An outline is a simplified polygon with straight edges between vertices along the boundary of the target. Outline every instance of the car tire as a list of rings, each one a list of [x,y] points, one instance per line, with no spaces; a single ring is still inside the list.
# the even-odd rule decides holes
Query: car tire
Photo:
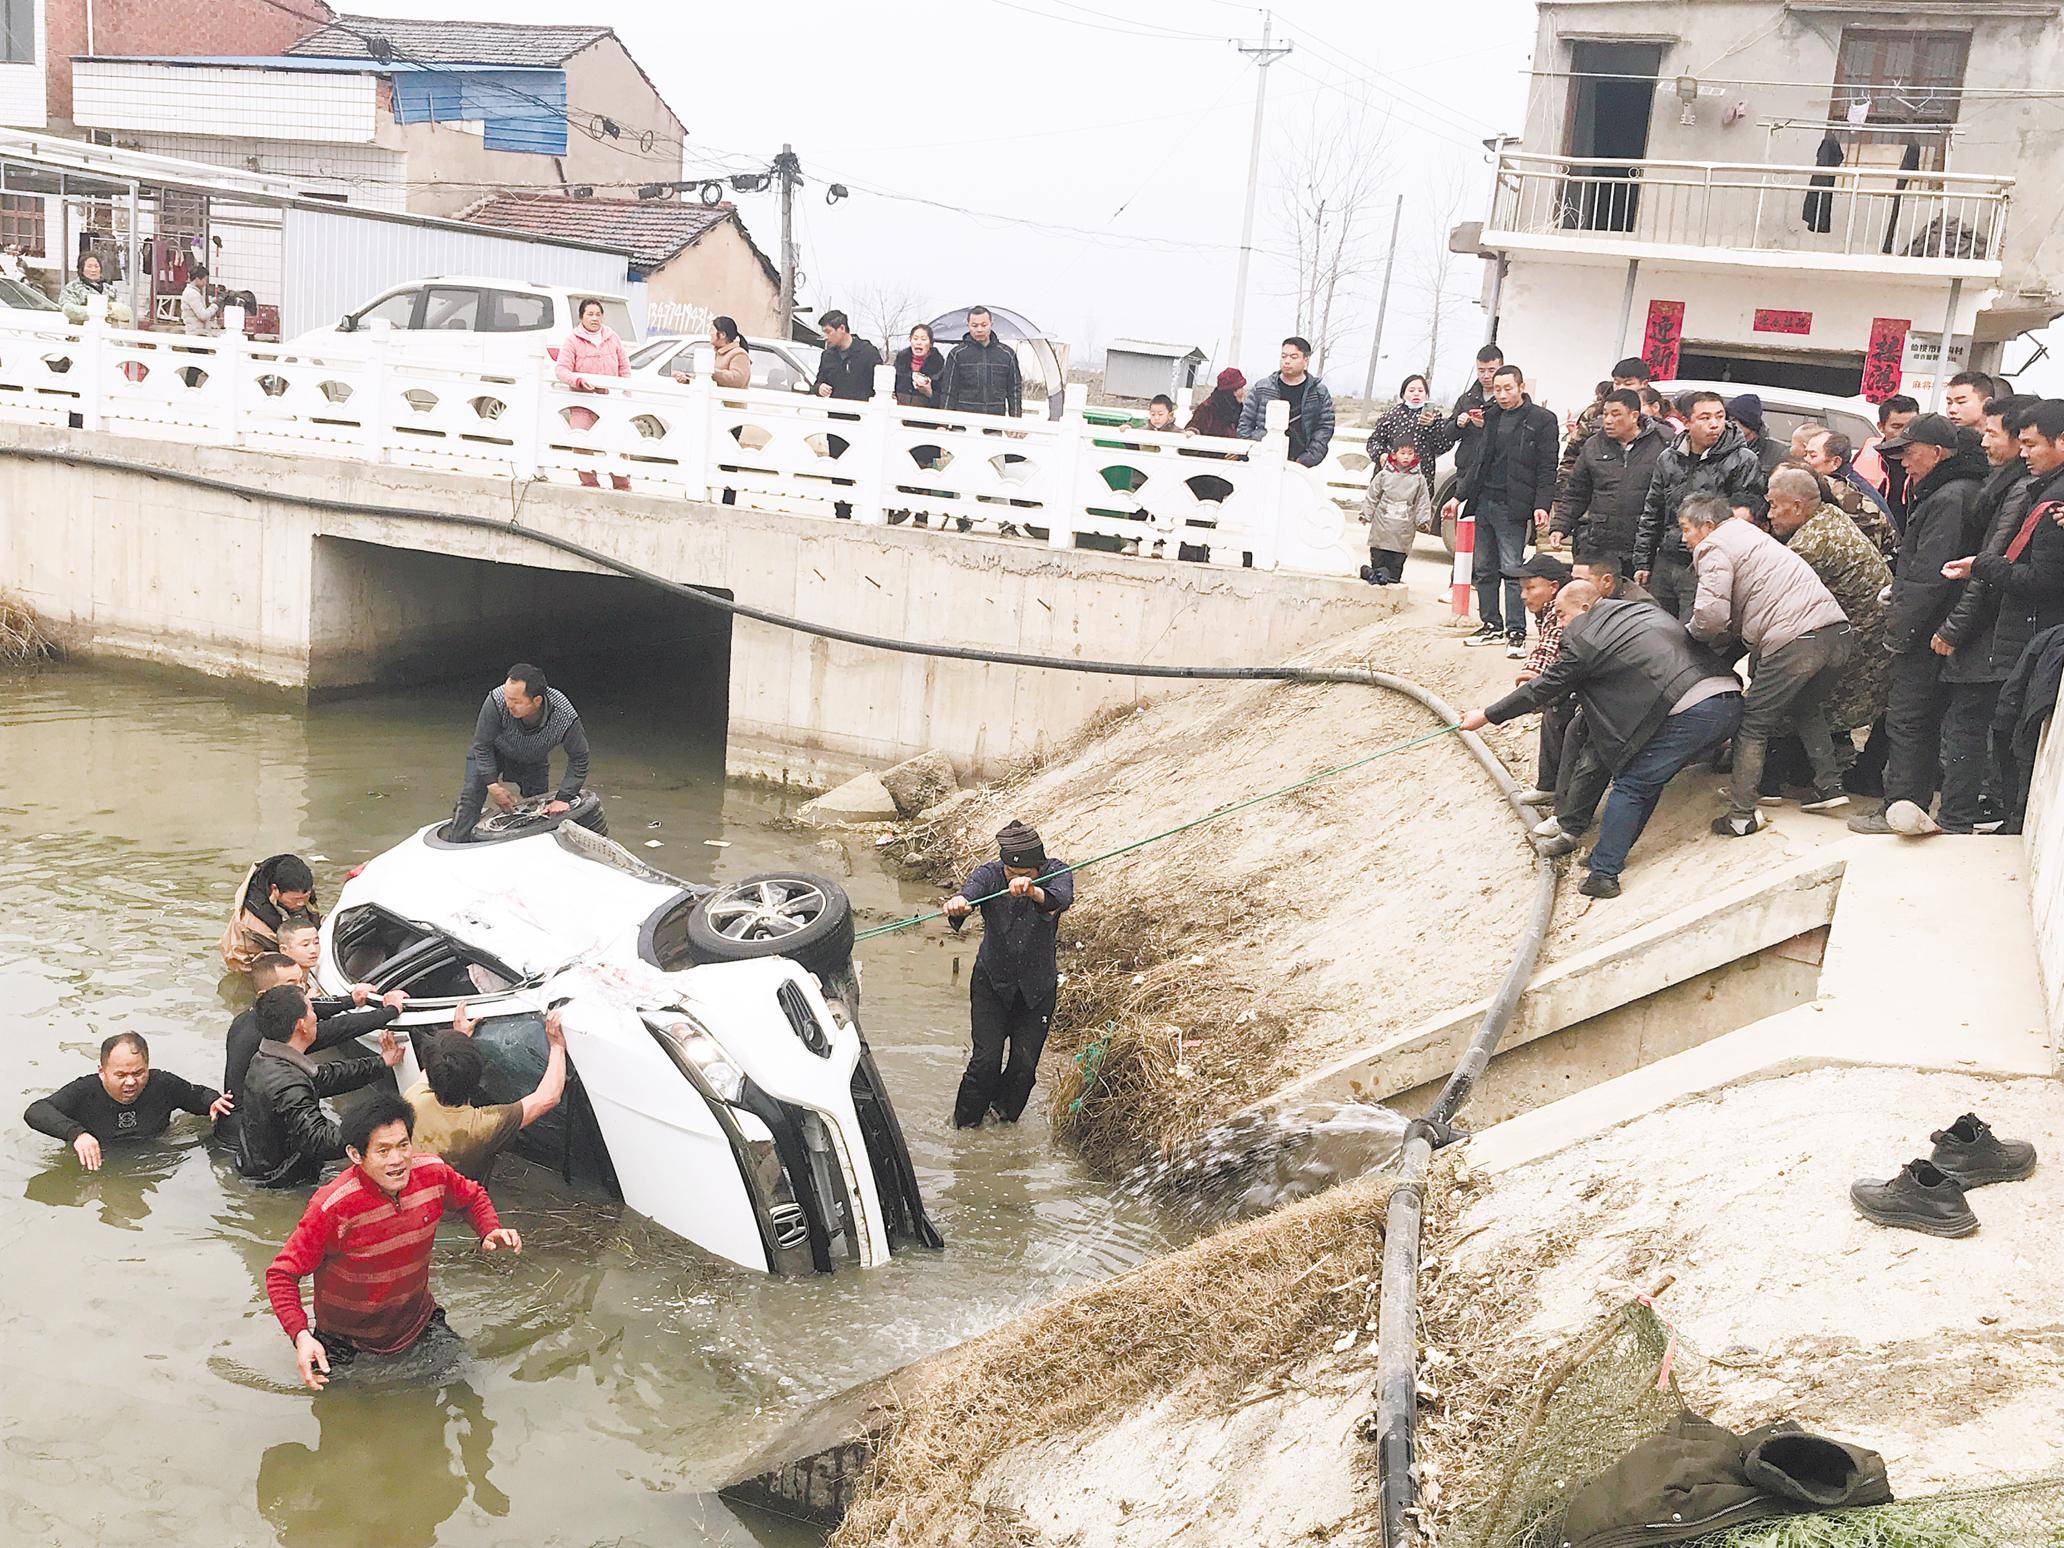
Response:
[[[697,902],[686,923],[686,942],[691,960],[703,964],[784,956],[823,979],[843,974],[851,961],[854,927],[850,902],[841,885],[823,876],[793,871],[758,874],[721,886]],[[796,919],[795,928],[775,931],[775,920]]]

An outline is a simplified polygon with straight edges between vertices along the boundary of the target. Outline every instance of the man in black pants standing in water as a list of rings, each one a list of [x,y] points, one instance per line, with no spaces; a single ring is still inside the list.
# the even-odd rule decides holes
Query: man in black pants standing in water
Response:
[[[944,902],[942,909],[956,933],[970,912],[980,907],[985,930],[971,978],[971,1019],[973,1050],[958,1091],[954,1113],[955,1127],[978,1127],[992,1108],[1003,1121],[1016,1122],[1027,1104],[1055,1005],[1058,979],[1056,955],[1057,919],[1073,902],[1073,880],[1060,861],[1048,858],[1037,830],[1014,820],[996,834],[1001,858],[976,867],[957,894]]]
[[[542,795],[548,787],[551,749],[562,747],[567,757],[566,772],[544,814],[563,814],[581,793],[589,770],[589,745],[578,714],[564,693],[549,686],[542,670],[527,662],[510,666],[505,683],[488,694],[480,710],[466,762],[465,781],[446,835],[453,843],[471,840],[484,802],[491,799],[503,812],[513,809],[518,798]]]

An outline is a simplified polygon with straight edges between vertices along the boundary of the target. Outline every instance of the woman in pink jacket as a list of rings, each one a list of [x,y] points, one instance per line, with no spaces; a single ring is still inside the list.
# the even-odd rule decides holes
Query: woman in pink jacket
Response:
[[[591,298],[579,302],[577,326],[569,333],[557,350],[556,373],[558,380],[578,392],[607,392],[596,378],[629,376],[629,358],[620,337],[604,322],[602,302]],[[573,406],[564,411],[566,422],[576,430],[590,430],[598,421],[598,415],[585,407]],[[597,472],[584,468],[577,473],[582,486],[600,487]],[[629,479],[623,474],[610,475],[614,489],[629,490]]]

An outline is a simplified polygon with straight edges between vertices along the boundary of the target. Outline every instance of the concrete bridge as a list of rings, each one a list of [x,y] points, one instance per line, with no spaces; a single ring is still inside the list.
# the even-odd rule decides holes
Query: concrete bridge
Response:
[[[968,774],[992,774],[1156,686],[1138,679],[1028,670],[894,654],[815,638],[698,607],[535,543],[525,531],[550,532],[666,578],[836,627],[918,641],[981,644],[1018,652],[1158,663],[1254,664],[1280,661],[1397,604],[1390,594],[1331,576],[1146,559],[976,532],[804,517],[707,501],[411,468],[299,451],[245,449],[14,422],[0,414],[0,585],[17,592],[74,652],[173,666],[313,696],[464,673],[489,676],[518,657],[618,656],[621,671],[669,674],[689,712],[727,736],[730,773],[821,787],[851,772],[939,746]],[[508,533],[439,525],[409,509],[505,518]],[[178,482],[179,474],[230,484],[227,490]],[[56,458],[81,456],[123,466],[83,466]],[[295,496],[369,509],[303,505]]]

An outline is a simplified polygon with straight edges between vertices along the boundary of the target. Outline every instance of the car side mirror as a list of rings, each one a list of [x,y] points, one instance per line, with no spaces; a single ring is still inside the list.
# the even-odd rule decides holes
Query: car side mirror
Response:
[[[350,333],[356,331],[358,326],[357,321],[352,315],[347,314],[340,321],[336,330],[343,333]]]

